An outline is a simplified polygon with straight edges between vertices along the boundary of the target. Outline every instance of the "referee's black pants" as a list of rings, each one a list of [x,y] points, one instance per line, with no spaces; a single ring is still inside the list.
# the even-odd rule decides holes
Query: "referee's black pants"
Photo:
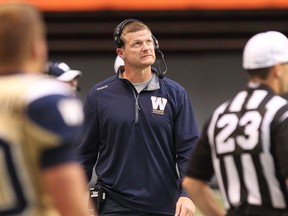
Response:
[[[258,206],[244,205],[237,208],[234,207],[228,210],[227,216],[288,216],[288,211],[287,209],[283,210],[269,208]]]

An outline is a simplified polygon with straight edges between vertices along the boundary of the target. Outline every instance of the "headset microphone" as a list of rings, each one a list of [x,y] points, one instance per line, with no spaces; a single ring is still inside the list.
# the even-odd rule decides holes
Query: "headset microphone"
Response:
[[[152,40],[153,38],[155,52],[157,65],[159,69],[158,76],[162,80],[167,71],[167,65],[165,61],[164,55],[160,50],[158,41],[154,35],[152,35]],[[115,29],[113,33],[113,39],[116,46],[117,47],[119,48],[123,46],[124,45],[124,41],[121,39],[121,35],[125,26],[130,23],[133,22],[138,22],[142,23],[143,22],[136,19],[130,18],[128,19],[126,19],[119,24],[118,25]],[[157,61],[157,56],[158,52],[161,56],[161,60],[164,67],[164,71],[162,73],[161,67],[158,60]]]
[[[158,77],[161,79],[163,79],[165,74],[166,74],[168,68],[167,67],[167,66],[163,52],[158,49],[156,55],[157,57],[157,53],[159,53],[161,56],[161,60],[164,67],[164,69],[162,73],[161,67],[158,60],[157,59],[156,57],[157,64],[157,65],[159,69]]]
[[[161,79],[165,78],[164,77],[164,75],[160,73],[159,73],[158,77]]]
[[[167,66],[164,56],[163,52],[160,49],[159,43],[158,41],[154,35],[152,35],[152,36],[154,43],[154,47],[156,58],[157,65],[159,70],[158,75],[158,76],[161,80],[162,78],[163,80],[164,74],[166,74],[167,70]],[[158,52],[161,56],[161,60],[164,67],[164,71],[162,73],[161,70],[161,66],[159,65],[159,61],[157,60],[157,56]]]

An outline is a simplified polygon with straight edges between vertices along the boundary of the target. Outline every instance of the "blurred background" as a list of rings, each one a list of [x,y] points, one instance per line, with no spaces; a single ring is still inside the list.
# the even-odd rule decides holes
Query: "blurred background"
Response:
[[[96,83],[114,74],[114,62],[116,54],[112,38],[113,31],[120,22],[127,18],[137,18],[149,26],[153,34],[158,40],[161,50],[164,54],[168,69],[166,76],[177,81],[186,88],[191,99],[200,129],[212,112],[218,105],[241,89],[245,88],[247,77],[242,68],[242,50],[247,40],[256,33],[263,31],[276,30],[288,35],[288,0],[203,0],[199,1],[193,0],[147,0],[143,1],[137,0],[63,0],[59,1],[27,0],[25,2],[33,3],[43,11],[45,20],[48,28],[49,60],[57,62],[65,62],[73,69],[80,69],[84,74],[79,80],[81,89],[79,96],[84,102],[89,89]]]
[[[80,78],[80,92],[79,97],[84,101],[87,93],[94,83],[98,82],[114,74],[113,66],[116,54],[112,38],[113,31],[120,22],[127,18],[136,18],[148,25],[159,42],[161,50],[164,54],[168,69],[166,76],[176,80],[187,89],[193,105],[200,128],[216,106],[246,86],[246,74],[242,69],[242,50],[247,40],[256,33],[269,30],[276,30],[288,35],[288,0],[255,0],[251,1],[235,0],[179,0],[175,1],[169,0],[152,0],[138,1],[124,0],[120,1],[112,0],[64,0],[58,1],[26,0],[25,2],[33,3],[44,12],[44,17],[48,27],[49,61],[64,61],[73,69],[78,69],[82,71],[84,76]]]

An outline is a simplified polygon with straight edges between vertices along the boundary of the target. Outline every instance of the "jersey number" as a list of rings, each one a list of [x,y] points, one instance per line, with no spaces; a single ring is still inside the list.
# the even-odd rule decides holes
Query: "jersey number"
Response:
[[[216,126],[217,128],[221,129],[215,138],[216,148],[217,154],[225,154],[234,152],[236,149],[236,144],[244,150],[253,150],[259,142],[259,129],[262,119],[262,117],[258,111],[248,111],[239,119],[235,113],[231,113],[225,114],[218,119]],[[235,133],[237,128],[243,128],[242,132]]]
[[[13,163],[13,159],[9,145],[0,139],[0,174],[2,175],[0,181],[0,215],[17,215],[21,213],[26,206],[26,202],[24,197],[22,188],[18,179],[15,164]]]

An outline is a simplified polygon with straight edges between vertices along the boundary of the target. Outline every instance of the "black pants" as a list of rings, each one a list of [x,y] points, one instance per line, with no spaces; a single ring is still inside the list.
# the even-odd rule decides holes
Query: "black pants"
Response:
[[[108,198],[106,198],[105,202],[101,208],[100,213],[99,211],[99,216],[174,216],[172,215],[166,215],[149,213],[141,212],[123,206]]]
[[[238,208],[233,208],[229,210],[228,211],[227,216],[288,216],[288,211],[286,210],[280,210],[268,208],[258,206],[244,205]]]

